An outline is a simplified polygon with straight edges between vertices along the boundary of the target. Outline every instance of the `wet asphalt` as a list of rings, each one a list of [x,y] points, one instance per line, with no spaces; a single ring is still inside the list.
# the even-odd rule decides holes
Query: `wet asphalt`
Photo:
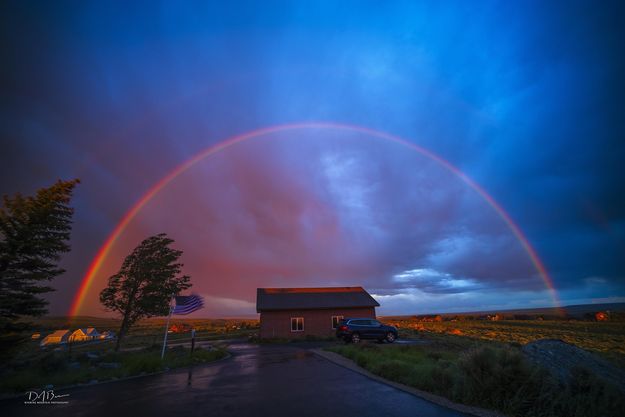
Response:
[[[0,401],[0,416],[19,416],[73,417],[86,416],[119,417],[166,416],[269,416],[273,417],[322,416],[366,416],[454,417],[466,415],[437,405],[373,380],[321,358],[308,351],[309,346],[275,345],[260,345],[241,343],[229,346],[234,357],[211,364],[176,370],[167,373],[128,380],[57,391],[56,394],[70,394],[62,399],[68,404],[24,405],[26,397]]]

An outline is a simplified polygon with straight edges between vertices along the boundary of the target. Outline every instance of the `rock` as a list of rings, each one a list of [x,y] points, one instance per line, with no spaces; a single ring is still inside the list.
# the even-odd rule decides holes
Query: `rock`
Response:
[[[79,369],[81,366],[80,362],[72,362],[68,364],[68,367],[71,369]]]
[[[625,392],[625,373],[614,365],[597,355],[560,340],[550,339],[544,339],[529,343],[522,348],[523,353],[533,362],[545,368],[556,378],[565,384],[571,376],[571,370],[576,367],[581,367],[588,370],[600,378],[605,380],[615,385]]]
[[[96,379],[92,379],[94,380],[90,380],[89,383],[90,384],[97,384],[99,381]]]

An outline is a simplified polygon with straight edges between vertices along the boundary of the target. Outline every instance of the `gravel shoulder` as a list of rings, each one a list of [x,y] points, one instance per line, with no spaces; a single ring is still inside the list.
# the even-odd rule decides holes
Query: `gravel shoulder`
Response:
[[[598,377],[618,387],[625,393],[625,372],[599,356],[573,345],[560,340],[552,339],[544,339],[529,343],[522,348],[525,355],[533,362],[545,368],[555,377],[559,380],[564,383],[572,376],[572,371],[577,367],[586,369],[594,374]]]

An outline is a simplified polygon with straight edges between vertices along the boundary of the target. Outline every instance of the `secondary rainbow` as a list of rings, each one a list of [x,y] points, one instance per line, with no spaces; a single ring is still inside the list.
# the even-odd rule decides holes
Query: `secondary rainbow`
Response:
[[[355,132],[366,134],[376,138],[388,140],[410,148],[438,163],[454,174],[482,197],[496,212],[504,221],[527,253],[532,263],[544,282],[556,307],[560,307],[560,302],[554,284],[538,254],[520,228],[500,204],[477,183],[452,164],[434,153],[422,147],[397,136],[384,132],[360,126],[345,124],[325,122],[306,122],[300,123],[277,125],[259,129],[235,136],[208,147],[177,167],[151,187],[128,211],[107,238],[92,261],[85,275],[75,296],[68,314],[73,317],[78,314],[98,272],[109,254],[113,246],[129,224],[149,201],[177,177],[198,162],[207,157],[244,141],[273,133],[293,130],[312,129],[331,129]]]

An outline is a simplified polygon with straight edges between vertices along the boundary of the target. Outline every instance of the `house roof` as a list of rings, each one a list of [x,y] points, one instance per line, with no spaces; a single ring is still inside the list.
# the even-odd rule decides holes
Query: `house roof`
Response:
[[[91,327],[90,328],[84,329],[83,328],[83,332],[87,335],[97,335],[99,334],[95,328]]]
[[[55,331],[46,337],[64,337],[64,336],[69,334],[70,332],[70,330],[57,330]]]
[[[257,288],[257,312],[277,310],[310,309],[347,308],[370,307],[376,307],[380,305],[368,292],[361,287],[323,287],[319,288]]]

